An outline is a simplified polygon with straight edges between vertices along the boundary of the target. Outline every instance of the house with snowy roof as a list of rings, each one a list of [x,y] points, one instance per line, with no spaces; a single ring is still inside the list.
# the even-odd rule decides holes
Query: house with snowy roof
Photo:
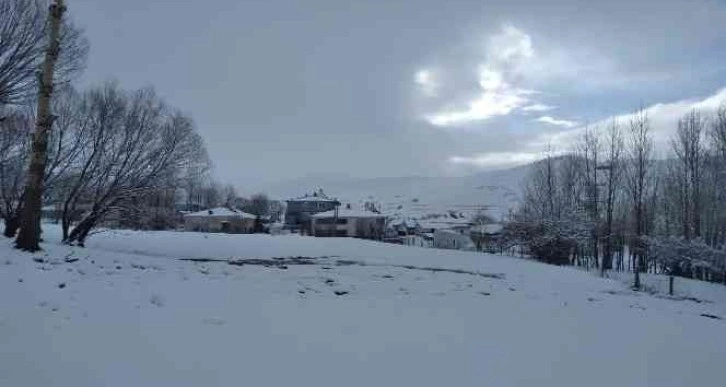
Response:
[[[474,250],[476,247],[473,241],[468,233],[463,232],[452,229],[445,228],[435,230],[433,234],[433,247],[443,249],[470,250]]]
[[[389,218],[387,223],[386,230],[387,237],[391,238],[400,237],[411,235],[416,235],[422,231],[421,226],[417,220],[413,218],[409,217],[398,216],[394,216]]]
[[[239,233],[251,233],[254,228],[254,224],[256,216],[242,211],[223,207],[219,207],[206,210],[185,214],[184,219],[185,230],[189,231],[208,232]]]
[[[382,214],[362,209],[353,209],[350,204],[343,208],[337,207],[332,210],[315,214],[311,216],[312,224],[312,232],[314,236],[323,237],[351,237],[380,240],[384,236],[386,221],[386,216]]]
[[[290,199],[286,201],[287,204],[285,214],[285,224],[287,228],[295,230],[304,230],[308,232],[312,230],[311,216],[320,213],[334,210],[340,206],[340,202],[336,199],[327,196],[321,189],[310,194],[306,194],[300,197]]]

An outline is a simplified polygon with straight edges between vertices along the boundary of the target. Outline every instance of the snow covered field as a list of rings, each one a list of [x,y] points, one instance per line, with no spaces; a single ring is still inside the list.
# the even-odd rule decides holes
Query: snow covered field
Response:
[[[726,360],[726,320],[712,317],[726,317],[726,287],[680,280],[675,288],[699,300],[680,300],[630,291],[625,284],[569,268],[561,268],[508,257],[390,245],[351,239],[326,239],[285,236],[113,231],[92,236],[86,249],[57,245],[59,229],[46,225],[44,253],[31,255],[15,252],[5,240],[0,245],[0,386],[503,386],[722,386]],[[259,259],[240,266],[227,263],[229,259]],[[200,262],[200,257],[222,261]],[[276,261],[270,258],[303,257]]]

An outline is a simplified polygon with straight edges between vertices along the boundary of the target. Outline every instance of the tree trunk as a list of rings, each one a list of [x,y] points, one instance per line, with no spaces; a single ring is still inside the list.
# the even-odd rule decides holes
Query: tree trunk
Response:
[[[18,214],[13,214],[9,218],[5,220],[5,227],[3,235],[8,238],[14,238],[20,225],[20,220]]]
[[[51,98],[53,91],[53,78],[55,65],[60,51],[60,26],[65,9],[64,0],[56,0],[49,7],[48,19],[49,31],[48,40],[42,72],[39,81],[39,90],[37,104],[38,115],[35,132],[32,141],[32,151],[27,176],[20,231],[16,240],[16,247],[23,250],[36,251],[40,249],[39,243],[41,230],[40,226],[43,190],[43,181],[45,174],[49,133],[51,129],[54,118],[51,111]]]
[[[92,229],[96,224],[98,217],[92,214],[86,217],[79,222],[72,230],[69,235],[65,240],[64,243],[69,244],[75,243],[79,246],[84,247],[85,243],[85,240]]]
[[[639,253],[637,253],[633,255],[633,259],[634,281],[634,289],[639,290],[640,290],[641,286],[640,271],[640,264],[641,258]]]
[[[71,220],[66,217],[67,216],[62,216],[61,220],[62,232],[62,239],[64,243],[69,237],[69,231],[71,224]]]

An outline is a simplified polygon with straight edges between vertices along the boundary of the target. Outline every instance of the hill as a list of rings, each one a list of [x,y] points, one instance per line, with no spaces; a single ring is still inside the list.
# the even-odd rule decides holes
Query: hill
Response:
[[[521,184],[529,169],[530,165],[508,169],[496,170],[460,177],[385,177],[360,179],[340,177],[309,177],[286,182],[271,187],[266,191],[273,197],[284,199],[297,196],[321,188],[328,194],[337,198],[344,202],[358,203],[366,201],[373,201],[378,203],[385,214],[418,217],[451,211],[460,211],[466,213],[473,213],[483,210],[497,219],[507,214],[509,210],[517,205],[520,194]]]

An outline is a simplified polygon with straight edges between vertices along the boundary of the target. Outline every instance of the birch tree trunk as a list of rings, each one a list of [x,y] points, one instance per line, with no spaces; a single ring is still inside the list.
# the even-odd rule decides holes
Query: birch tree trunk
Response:
[[[23,250],[36,251],[40,249],[40,224],[42,203],[43,183],[45,172],[49,133],[53,123],[53,118],[50,105],[53,91],[53,78],[55,66],[60,52],[60,28],[63,14],[66,9],[63,0],[56,0],[49,6],[48,21],[48,39],[44,62],[39,81],[39,89],[37,105],[38,116],[35,133],[33,135],[32,146],[25,190],[24,203],[21,218],[21,227],[16,240],[16,247]]]

